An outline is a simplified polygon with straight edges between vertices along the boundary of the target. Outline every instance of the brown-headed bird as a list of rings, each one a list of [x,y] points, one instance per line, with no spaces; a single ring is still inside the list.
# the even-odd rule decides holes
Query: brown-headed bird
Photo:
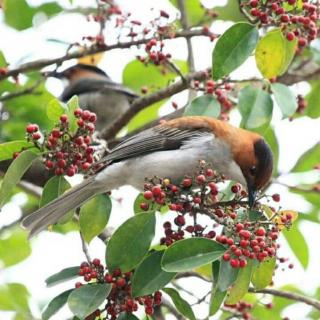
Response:
[[[56,222],[67,213],[80,206],[95,195],[112,190],[124,185],[131,185],[138,189],[142,188],[146,177],[160,176],[170,178],[173,183],[179,182],[186,175],[191,173],[197,166],[199,160],[204,160],[212,164],[213,168],[230,179],[237,181],[247,188],[249,196],[249,203],[251,207],[255,200],[256,192],[266,185],[271,176],[273,168],[273,157],[270,148],[265,141],[259,134],[235,127],[225,122],[212,118],[200,116],[191,116],[172,120],[141,132],[127,139],[114,148],[103,160],[105,164],[104,168],[50,203],[25,218],[22,223],[23,227],[29,230],[31,237]]]
[[[138,97],[133,91],[120,84],[113,81],[110,78],[103,70],[95,66],[83,64],[77,64],[68,68],[61,72],[53,72],[49,73],[50,76],[69,81],[60,98],[62,101],[66,102],[76,94],[79,98],[79,103],[80,107],[84,108],[96,113],[98,116],[96,126],[98,130],[105,128],[130,108],[130,104],[134,98]]]

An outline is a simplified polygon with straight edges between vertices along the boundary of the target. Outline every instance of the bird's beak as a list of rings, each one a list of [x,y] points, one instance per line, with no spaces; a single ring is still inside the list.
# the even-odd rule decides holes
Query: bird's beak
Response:
[[[65,76],[63,72],[51,71],[53,72],[49,72],[45,75],[48,77],[54,77],[59,79],[63,79]]]
[[[251,183],[250,185],[249,183],[248,188],[249,207],[252,208],[255,202],[257,194],[257,190],[256,190]]]

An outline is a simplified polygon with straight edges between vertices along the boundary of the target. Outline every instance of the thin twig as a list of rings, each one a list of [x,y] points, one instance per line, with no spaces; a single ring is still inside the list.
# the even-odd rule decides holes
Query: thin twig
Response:
[[[249,292],[254,293],[262,293],[285,298],[291,300],[304,303],[313,307],[317,309],[318,310],[320,310],[320,301],[295,293],[292,292],[282,291],[274,289],[268,289],[256,290],[253,288],[249,288]]]
[[[60,64],[65,61],[72,59],[75,59],[102,52],[110,51],[116,49],[125,49],[130,48],[133,46],[138,46],[147,43],[153,37],[150,37],[137,40],[122,42],[110,45],[102,45],[100,46],[94,45],[88,48],[76,51],[72,53],[68,53],[62,56],[56,58],[50,59],[41,59],[26,63],[14,69],[10,69],[4,74],[0,76],[0,81],[11,76],[16,76],[22,73],[33,70],[38,70],[50,65],[56,64]],[[162,39],[184,38],[188,38],[196,36],[207,36],[203,33],[202,28],[197,28],[197,29],[177,31],[173,37],[172,34],[167,34],[162,35]],[[217,37],[219,35],[214,35]]]
[[[38,93],[33,91],[41,84],[42,80],[38,80],[35,84],[22,90],[21,90],[7,94],[4,95],[0,97],[0,102],[2,102],[25,95],[33,93],[34,94],[41,94],[40,92]]]
[[[92,263],[90,262],[92,261],[89,253],[88,247],[86,243],[82,233],[81,234],[81,230],[79,233],[81,240],[82,246],[82,250],[85,255],[88,262],[88,263]]]

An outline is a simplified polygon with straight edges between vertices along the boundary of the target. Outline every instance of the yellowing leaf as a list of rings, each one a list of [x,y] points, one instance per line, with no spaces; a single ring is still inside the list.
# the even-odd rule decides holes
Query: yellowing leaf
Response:
[[[298,213],[297,211],[289,210],[283,210],[278,212],[277,216],[274,217],[273,221],[278,224],[278,228],[279,230],[283,230],[285,227],[285,226],[281,220],[282,217],[285,217],[289,215],[291,216],[291,222],[294,222],[298,217]]]
[[[293,59],[296,47],[296,41],[288,41],[284,36],[280,29],[276,29],[269,32],[259,41],[256,49],[255,54],[256,63],[258,68],[261,73],[265,78],[270,79],[279,75],[283,74],[287,69]]]

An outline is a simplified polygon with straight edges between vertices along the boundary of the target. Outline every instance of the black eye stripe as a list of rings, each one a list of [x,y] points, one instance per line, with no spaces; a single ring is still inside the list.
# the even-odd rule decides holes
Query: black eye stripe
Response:
[[[255,175],[257,171],[256,167],[254,166],[250,168],[250,173],[253,175]]]

